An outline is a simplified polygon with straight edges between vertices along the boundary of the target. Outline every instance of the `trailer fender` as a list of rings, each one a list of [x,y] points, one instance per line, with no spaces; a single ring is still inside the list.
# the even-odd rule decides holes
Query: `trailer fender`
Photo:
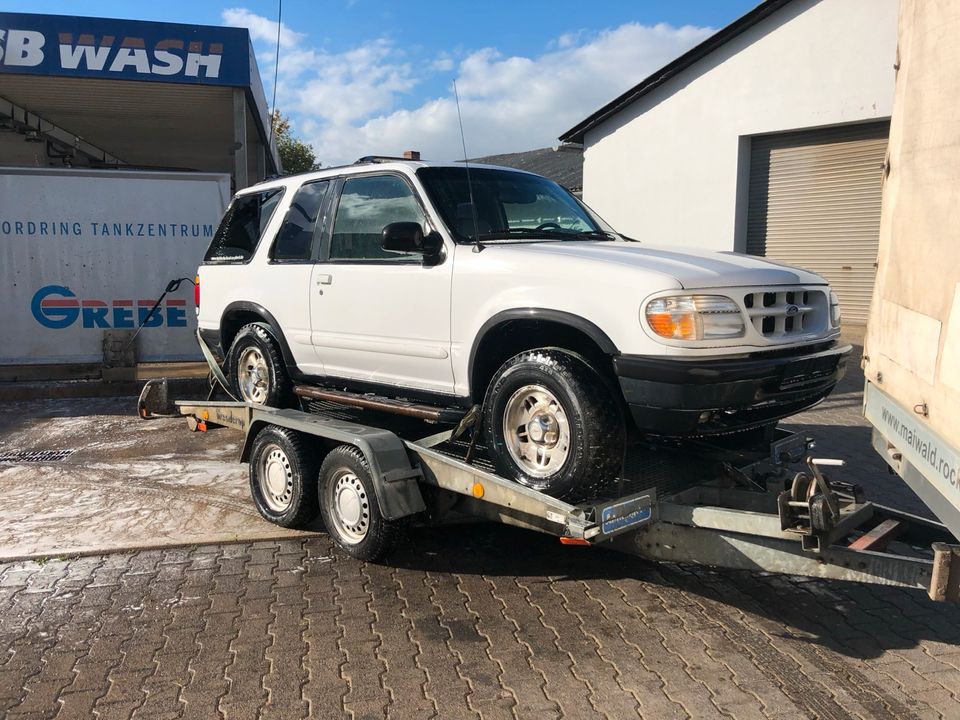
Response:
[[[419,480],[423,477],[420,468],[412,463],[404,443],[392,432],[370,428],[362,428],[362,432],[357,427],[345,423],[342,432],[328,425],[323,435],[325,442],[316,437],[313,446],[320,448],[323,455],[337,445],[344,444],[352,445],[362,452],[370,468],[376,491],[377,501],[381,513],[387,520],[395,520],[424,511],[426,507],[420,491]],[[246,435],[240,458],[241,462],[249,462],[250,451],[257,435],[263,427],[272,424],[288,427],[311,437],[309,425],[296,417],[297,413],[271,411],[269,419],[254,419]]]

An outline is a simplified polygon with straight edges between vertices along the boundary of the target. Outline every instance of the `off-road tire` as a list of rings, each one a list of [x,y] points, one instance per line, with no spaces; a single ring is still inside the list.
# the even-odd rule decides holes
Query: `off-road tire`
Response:
[[[292,430],[268,424],[257,435],[252,445],[249,462],[249,476],[251,496],[258,512],[268,521],[286,528],[303,528],[319,514],[318,488],[316,483],[318,463],[315,451],[309,445],[306,437]],[[273,463],[275,472],[285,466],[289,504],[285,509],[272,508],[267,496],[268,490],[263,476],[265,455],[273,455],[268,461]],[[283,457],[277,456],[278,448]]]
[[[341,445],[329,452],[321,466],[319,474],[320,506],[324,524],[332,540],[345,552],[358,560],[372,562],[380,559],[392,549],[402,536],[407,526],[405,519],[391,521],[384,518],[380,511],[375,487],[369,466],[362,452],[352,445]],[[345,522],[337,513],[337,503],[335,499],[336,485],[344,476],[354,478],[359,482],[358,498],[362,505],[360,510],[363,520],[353,525],[362,527],[362,531],[351,534],[350,529],[344,530]]]
[[[266,364],[268,388],[265,401],[256,404],[281,408],[289,406],[292,396],[292,387],[279,346],[268,325],[259,322],[245,325],[238,332],[233,341],[227,354],[228,379],[236,398],[241,401],[248,401],[240,387],[240,361],[246,351],[252,347],[258,349]]]
[[[615,479],[621,468],[625,438],[624,415],[603,378],[580,356],[558,348],[542,348],[523,352],[507,360],[493,377],[486,392],[483,408],[483,433],[492,459],[499,473],[526,487],[563,499],[578,500],[589,496]],[[536,477],[529,474],[511,456],[506,446],[504,432],[504,415],[509,398],[519,389],[528,385],[541,385],[551,392],[564,408],[570,431],[570,448],[564,464],[548,477]]]

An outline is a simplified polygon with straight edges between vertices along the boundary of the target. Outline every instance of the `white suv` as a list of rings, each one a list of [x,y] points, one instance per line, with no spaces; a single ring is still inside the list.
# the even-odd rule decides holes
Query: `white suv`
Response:
[[[198,272],[203,297],[198,309],[200,336],[224,361],[237,393],[248,402],[280,406],[295,398],[319,397],[414,414],[433,407],[435,420],[454,421],[474,405],[481,405],[485,441],[500,472],[527,486],[566,498],[617,473],[626,431],[673,437],[722,433],[766,427],[823,399],[842,375],[850,348],[838,346],[839,306],[826,281],[812,273],[744,255],[657,247],[620,236],[566,190],[544,177],[505,168],[366,159],[355,165],[267,181],[237,193]]]

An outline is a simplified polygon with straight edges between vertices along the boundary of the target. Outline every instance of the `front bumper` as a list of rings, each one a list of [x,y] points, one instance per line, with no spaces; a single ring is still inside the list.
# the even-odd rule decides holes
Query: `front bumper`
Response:
[[[800,350],[797,354],[761,353],[747,359],[719,360],[681,360],[673,358],[622,355],[614,358],[614,369],[637,429],[646,433],[669,436],[712,434],[759,427],[797,413],[815,404],[828,395],[844,374],[852,346],[833,343],[812,352]]]

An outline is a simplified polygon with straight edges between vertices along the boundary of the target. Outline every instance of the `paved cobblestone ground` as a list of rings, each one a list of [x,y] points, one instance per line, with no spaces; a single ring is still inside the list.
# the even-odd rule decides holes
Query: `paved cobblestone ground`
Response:
[[[921,592],[674,565],[653,565],[598,549],[562,547],[552,538],[509,528],[477,525],[411,531],[409,541],[382,565],[361,564],[335,551],[325,537],[0,564],[0,717],[15,718],[593,718],[945,718],[960,718],[960,608],[929,602]],[[857,460],[847,471],[890,504],[908,507],[917,501],[869,454],[869,434],[859,417],[856,372],[829,404],[798,419],[821,439],[820,452]]]
[[[360,564],[335,552],[325,538],[154,551],[4,566],[0,576],[0,714],[10,718],[340,718],[590,718],[848,718],[955,718],[960,716],[960,611],[906,591],[676,566],[655,566],[597,550],[561,547],[553,539],[517,530],[479,525],[413,533],[410,545],[383,565]]]

